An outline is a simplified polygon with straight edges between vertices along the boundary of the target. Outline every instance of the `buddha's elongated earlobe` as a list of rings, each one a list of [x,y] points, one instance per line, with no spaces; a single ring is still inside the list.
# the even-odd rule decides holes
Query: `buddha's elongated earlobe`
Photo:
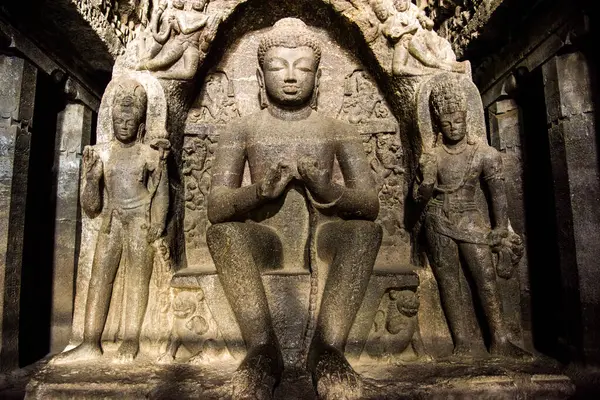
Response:
[[[259,87],[259,101],[261,109],[266,109],[269,105],[267,97],[266,88],[264,82],[264,76],[263,72],[261,68],[257,68],[256,74]]]
[[[313,95],[310,104],[311,108],[312,108],[316,111],[318,108],[318,101],[319,91],[320,79],[322,74],[322,70],[319,68],[316,73],[315,80],[315,84],[313,92]]]

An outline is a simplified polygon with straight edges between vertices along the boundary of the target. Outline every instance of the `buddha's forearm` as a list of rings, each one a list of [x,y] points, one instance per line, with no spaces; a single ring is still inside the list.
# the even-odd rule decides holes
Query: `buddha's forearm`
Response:
[[[248,213],[262,204],[262,200],[258,197],[256,184],[234,189],[221,187],[222,188],[213,188],[209,196],[208,201],[207,212],[209,221],[214,224],[236,220]]]
[[[347,188],[348,187],[340,187],[341,194],[335,204],[338,213],[347,218],[349,217],[374,221],[376,219],[379,212],[379,200],[376,192],[372,190]]]

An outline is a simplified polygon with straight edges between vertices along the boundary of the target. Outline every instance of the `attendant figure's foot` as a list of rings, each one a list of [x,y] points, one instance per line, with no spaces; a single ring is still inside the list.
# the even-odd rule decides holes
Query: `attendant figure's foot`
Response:
[[[116,357],[114,361],[118,363],[128,363],[133,362],[139,351],[139,342],[135,340],[124,340],[118,349]]]
[[[490,348],[490,352],[492,356],[509,358],[518,359],[522,359],[533,358],[532,354],[525,350],[515,345],[506,339],[502,341],[497,341],[491,344]]]
[[[232,386],[232,399],[237,400],[272,400],[274,389],[279,382],[283,369],[283,361],[281,353],[279,349],[276,345],[263,345],[250,350],[242,363],[234,375],[231,382]]]
[[[63,353],[56,355],[49,363],[59,365],[61,364],[72,363],[91,360],[101,357],[103,354],[101,347],[95,343],[84,342],[79,345],[73,349]]]
[[[175,357],[173,357],[170,353],[166,352],[161,355],[158,358],[156,362],[159,364],[170,364],[175,362]]]
[[[319,399],[328,400],[357,400],[362,398],[362,381],[360,377],[352,368],[340,350],[330,346],[319,346],[313,348],[309,357],[309,367],[312,373],[313,383],[318,393]]]

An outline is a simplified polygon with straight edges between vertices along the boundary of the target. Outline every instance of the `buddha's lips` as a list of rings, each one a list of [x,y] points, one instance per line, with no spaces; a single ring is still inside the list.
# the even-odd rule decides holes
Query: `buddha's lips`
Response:
[[[289,94],[296,94],[299,90],[300,88],[297,86],[291,85],[287,85],[283,87],[283,89],[284,93]]]

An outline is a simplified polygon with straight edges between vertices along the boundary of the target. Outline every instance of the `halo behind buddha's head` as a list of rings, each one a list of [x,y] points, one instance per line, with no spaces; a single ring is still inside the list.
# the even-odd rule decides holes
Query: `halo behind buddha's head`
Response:
[[[268,50],[274,47],[283,47],[287,48],[308,47],[314,51],[317,66],[320,62],[321,56],[321,47],[320,43],[308,28],[304,22],[296,18],[283,18],[275,23],[273,27],[263,36],[259,44],[257,55],[260,67],[263,67],[265,56]]]

